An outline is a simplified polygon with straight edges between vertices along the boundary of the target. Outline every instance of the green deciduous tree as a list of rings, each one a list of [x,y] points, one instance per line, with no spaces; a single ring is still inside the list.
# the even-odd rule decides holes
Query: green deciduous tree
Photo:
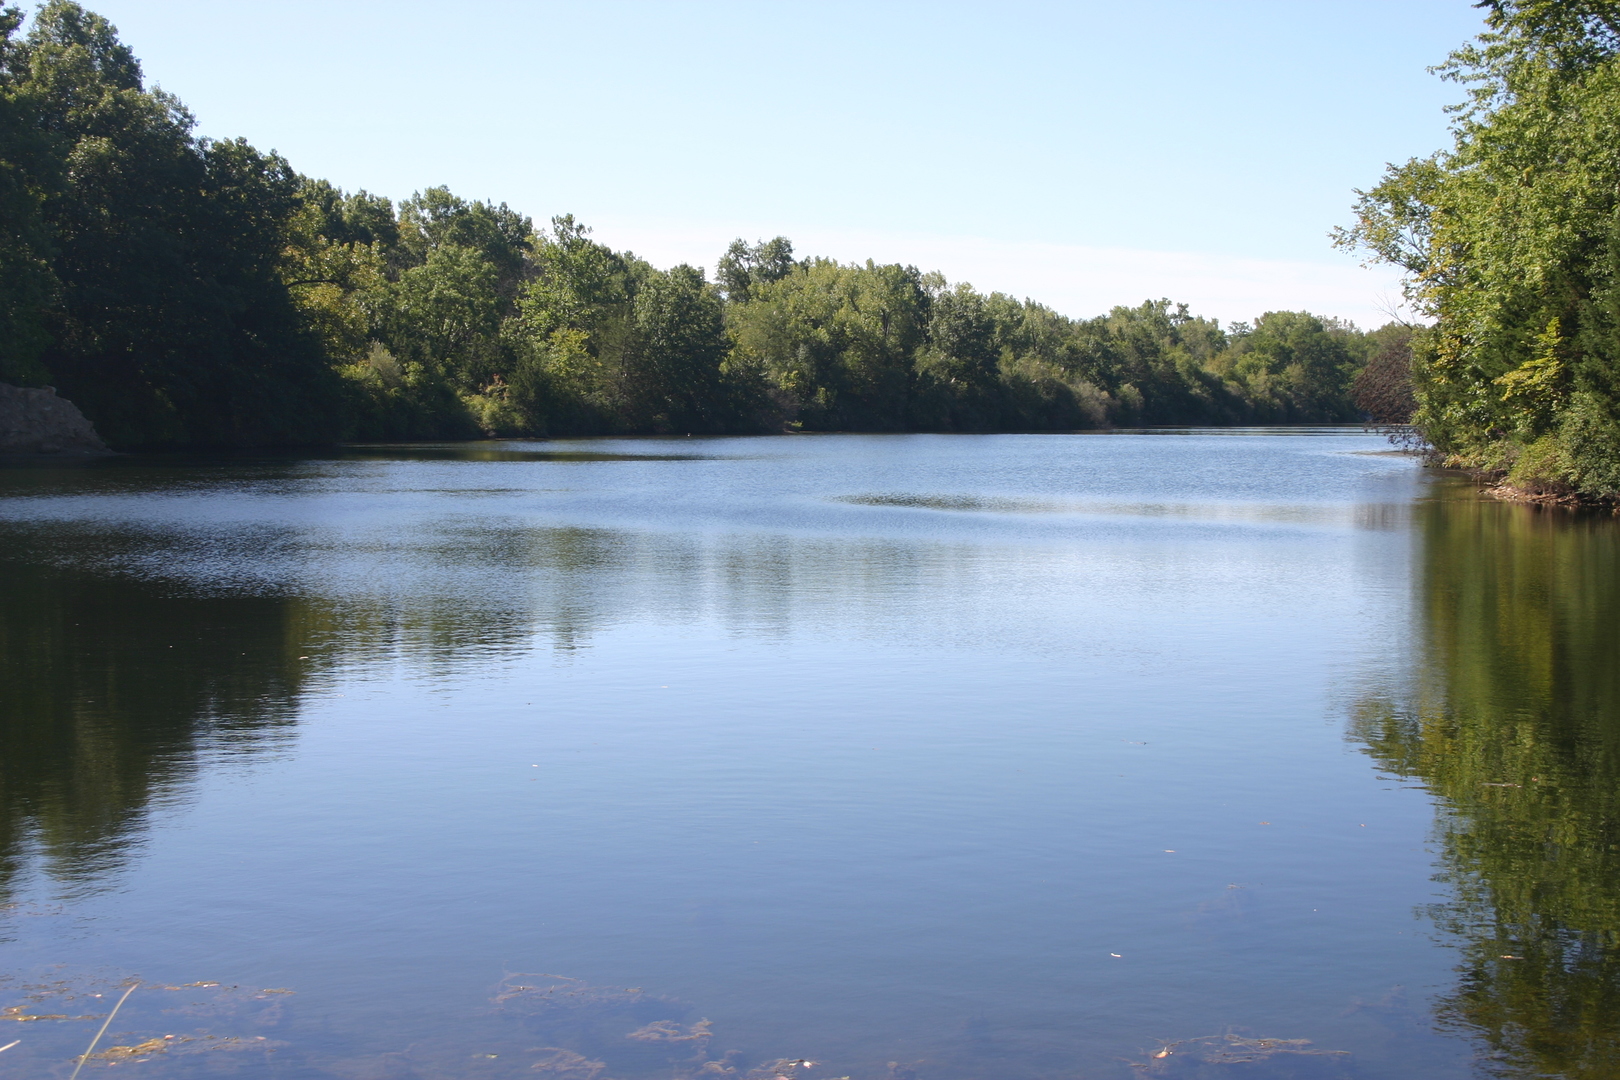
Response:
[[[1610,2],[1502,0],[1488,4],[1490,31],[1454,54],[1441,71],[1467,88],[1467,100],[1457,109],[1451,149],[1389,169],[1381,184],[1360,196],[1356,224],[1338,237],[1408,271],[1410,295],[1434,325],[1415,341],[1416,424],[1441,455],[1452,464],[1505,472],[1523,487],[1575,489],[1594,496],[1620,497],[1620,183],[1614,147],[1620,136],[1620,60],[1616,53],[1620,6]]]
[[[915,268],[871,263],[858,265],[813,258],[773,281],[751,285],[748,301],[730,306],[729,317],[737,367],[761,371],[774,389],[781,410],[789,421],[813,429],[895,430],[907,427],[914,353],[925,337],[930,301],[922,276]]]
[[[1364,339],[1351,327],[1302,312],[1268,312],[1243,333],[1236,335],[1217,368],[1240,384],[1252,410],[1268,421],[1286,423],[1315,423],[1346,419],[1355,413],[1349,397],[1354,376],[1364,362],[1361,346]]]
[[[751,246],[740,238],[734,241],[719,261],[717,269],[717,284],[727,299],[739,302],[747,300],[753,287],[767,285],[788,275],[795,267],[792,244],[786,237],[778,236],[769,241],[761,241]]]
[[[1206,423],[1350,419],[1346,388],[1365,344],[1355,330],[1301,313],[1273,313],[1234,335],[1164,299],[1078,321],[1030,301],[975,290],[910,266],[797,258],[787,238],[730,244],[711,283],[689,265],[662,271],[630,252],[611,250],[570,215],[555,217],[544,236],[512,208],[430,186],[400,204],[295,174],[287,162],[240,141],[199,140],[181,103],[143,85],[141,67],[107,21],[66,0],[49,0],[20,40],[21,12],[6,8],[0,24],[0,379],[59,385],[117,446],[203,445],[515,435],[778,430],[1056,430],[1124,423]],[[1501,391],[1528,416],[1553,385],[1577,407],[1554,336],[1549,359],[1506,378]],[[1577,434],[1590,442],[1609,438],[1606,415],[1587,407]]]
[[[50,264],[52,247],[42,208],[46,194],[60,183],[58,164],[51,157],[46,136],[35,121],[32,102],[22,83],[21,45],[14,39],[24,17],[17,7],[0,8],[0,380],[16,383],[41,383],[48,375],[38,359],[51,338],[45,320],[56,299],[59,285]]]
[[[52,340],[39,362],[114,444],[298,442],[331,438],[337,431],[335,380],[316,339],[300,319],[279,272],[285,224],[296,208],[296,178],[285,162],[241,143],[195,140],[190,116],[172,97],[142,88],[140,67],[106,21],[65,0],[43,5],[24,41],[5,52],[6,83],[26,105],[30,130],[54,166],[36,171],[58,295],[43,319]]]

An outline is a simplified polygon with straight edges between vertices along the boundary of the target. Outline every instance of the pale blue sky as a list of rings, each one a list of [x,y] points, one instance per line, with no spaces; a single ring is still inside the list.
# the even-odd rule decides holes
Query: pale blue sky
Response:
[[[538,219],[572,211],[606,240],[663,264],[685,260],[710,267],[731,237],[788,234],[802,254],[906,261],[1084,315],[1163,294],[1223,319],[1248,318],[1270,307],[1301,307],[1378,324],[1395,279],[1329,249],[1327,230],[1348,220],[1353,188],[1375,182],[1385,162],[1432,151],[1446,141],[1444,106],[1459,90],[1424,71],[1481,29],[1480,14],[1467,0],[1362,0],[1338,2],[937,3],[483,2],[204,3],[193,0],[93,0],[141,57],[148,77],[185,100],[208,136],[238,136],[285,154],[300,171],[398,198],[440,182],[467,197],[505,201]]]

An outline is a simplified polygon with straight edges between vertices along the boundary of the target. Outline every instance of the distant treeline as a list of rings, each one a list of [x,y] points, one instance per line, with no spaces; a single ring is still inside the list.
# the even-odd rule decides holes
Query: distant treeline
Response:
[[[57,385],[115,446],[254,445],[509,435],[810,430],[1053,430],[1135,424],[1299,423],[1358,420],[1353,385],[1371,357],[1393,357],[1404,372],[1405,327],[1369,332],[1302,312],[1273,312],[1227,328],[1163,299],[1077,321],[1031,301],[977,291],[913,267],[797,258],[787,239],[731,245],[712,280],[691,265],[664,270],[598,243],[569,215],[538,231],[522,213],[432,187],[400,204],[298,175],[286,161],[244,142],[196,138],[192,117],[173,96],[144,88],[140,65],[104,19],[64,0],[43,5],[24,36],[20,9],[5,9],[0,32],[0,382]]]

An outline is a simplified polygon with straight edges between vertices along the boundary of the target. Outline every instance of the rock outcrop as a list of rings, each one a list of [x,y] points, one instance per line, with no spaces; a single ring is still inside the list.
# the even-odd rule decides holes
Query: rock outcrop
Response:
[[[109,452],[91,424],[73,403],[57,396],[53,388],[29,389],[0,383],[0,455],[91,454]]]

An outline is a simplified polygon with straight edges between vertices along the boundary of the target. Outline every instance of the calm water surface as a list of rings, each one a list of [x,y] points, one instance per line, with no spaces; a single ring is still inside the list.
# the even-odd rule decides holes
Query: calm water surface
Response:
[[[1163,1077],[1620,1077],[1620,534],[1614,521],[1490,503],[1354,431],[1232,433],[615,440],[357,449],[310,459],[129,458],[78,467],[0,469],[0,1022],[0,1076],[66,1076],[125,985],[141,980],[84,1070],[165,1076],[393,1078],[1007,1080]]]

